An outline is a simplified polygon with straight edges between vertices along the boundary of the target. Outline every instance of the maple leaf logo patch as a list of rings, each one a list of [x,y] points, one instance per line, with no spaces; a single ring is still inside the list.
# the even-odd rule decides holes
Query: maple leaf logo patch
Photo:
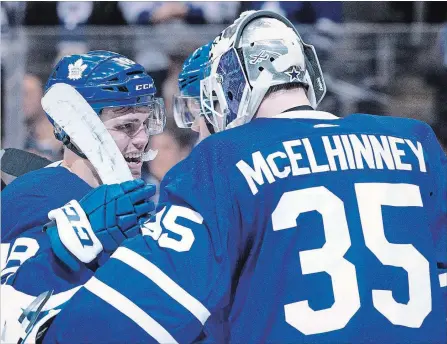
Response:
[[[68,75],[68,79],[73,80],[78,80],[82,78],[82,74],[85,70],[87,68],[87,64],[83,64],[83,62],[82,58],[80,58],[73,64],[69,64],[68,69],[69,73]]]

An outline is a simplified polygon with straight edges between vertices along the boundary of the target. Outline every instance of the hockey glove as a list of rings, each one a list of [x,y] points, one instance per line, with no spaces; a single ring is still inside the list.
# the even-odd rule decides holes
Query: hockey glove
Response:
[[[149,200],[155,193],[156,189],[154,185],[147,185],[141,180],[134,180],[119,184],[103,185],[93,190],[78,202],[74,200],[62,207],[49,212],[48,216],[53,221],[44,228],[50,237],[53,253],[73,271],[77,271],[81,268],[81,264],[95,263],[103,253],[111,255],[126,238],[134,237],[140,232],[139,219],[145,216],[154,209],[154,203]]]

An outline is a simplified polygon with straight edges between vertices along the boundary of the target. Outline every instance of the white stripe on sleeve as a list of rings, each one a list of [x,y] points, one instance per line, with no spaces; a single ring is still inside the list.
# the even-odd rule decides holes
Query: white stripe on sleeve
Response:
[[[93,277],[83,286],[88,290],[112,306],[125,315],[139,326],[159,343],[177,343],[177,341],[172,337],[168,331],[139,307],[126,297],[106,284],[94,277]]]
[[[439,274],[439,278],[440,286],[443,287],[447,287],[447,272],[445,273]]]
[[[165,292],[189,311],[204,325],[210,314],[207,308],[201,303],[187,292],[155,265],[137,253],[124,247],[119,247],[112,256],[112,257],[125,263],[147,277],[160,287]]]

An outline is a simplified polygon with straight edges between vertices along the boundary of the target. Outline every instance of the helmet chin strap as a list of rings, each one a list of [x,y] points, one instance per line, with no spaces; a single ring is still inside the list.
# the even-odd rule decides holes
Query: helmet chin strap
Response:
[[[71,142],[70,137],[67,135],[65,135],[62,139],[62,144],[81,158],[84,159],[88,159],[85,154],[83,154],[80,150],[75,144]]]

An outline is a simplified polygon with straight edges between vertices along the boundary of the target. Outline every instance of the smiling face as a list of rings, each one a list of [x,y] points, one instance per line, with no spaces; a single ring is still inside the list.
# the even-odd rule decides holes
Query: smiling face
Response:
[[[125,159],[134,178],[141,178],[142,156],[149,139],[149,134],[147,129],[149,114],[149,107],[137,107],[105,108],[101,113],[101,118],[106,128],[111,135]]]

